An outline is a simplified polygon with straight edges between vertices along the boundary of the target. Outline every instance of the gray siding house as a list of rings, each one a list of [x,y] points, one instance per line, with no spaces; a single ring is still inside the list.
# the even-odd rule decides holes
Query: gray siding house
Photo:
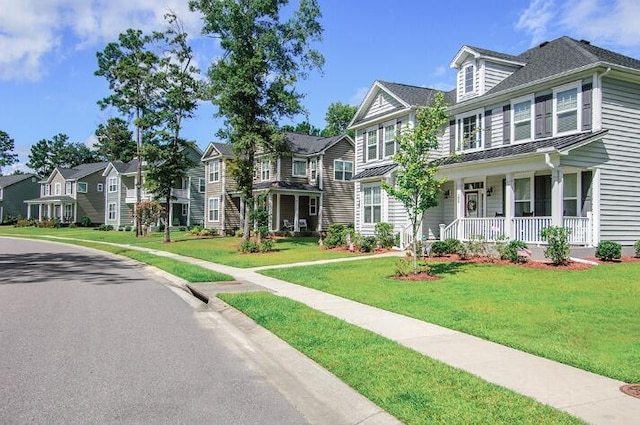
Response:
[[[551,225],[568,227],[572,230],[571,243],[581,245],[594,245],[605,239],[629,245],[640,239],[640,176],[637,172],[640,162],[640,61],[569,37],[561,38],[541,44],[517,56],[464,45],[450,63],[457,73],[457,88],[445,94],[449,104],[449,123],[440,136],[440,150],[433,155],[443,161],[439,175],[445,179],[439,205],[426,212],[423,224],[423,238],[457,238],[463,240],[480,235],[491,241],[501,236],[542,244],[540,230]],[[402,84],[375,82],[350,125],[356,135],[356,228],[366,235],[378,221],[391,222],[406,242],[408,238],[406,211],[380,189],[380,178],[392,181],[397,170],[389,154],[393,151],[394,129],[413,122],[416,107],[430,105],[436,91]]]
[[[106,189],[103,200],[104,206],[104,223],[118,229],[128,226],[133,226],[135,222],[134,215],[137,197],[136,190],[138,160],[135,159],[126,163],[119,161],[111,161],[104,170],[103,177]],[[188,170],[186,177],[176,183],[172,189],[172,200],[169,213],[169,220],[172,226],[189,226],[203,223],[204,197],[204,168],[200,162],[202,152],[196,147],[188,147],[187,153],[196,165]],[[164,205],[164,199],[158,199],[151,193],[144,188],[144,166],[143,164],[141,197],[142,201],[156,200]]]
[[[39,220],[46,218],[56,218],[65,223],[79,223],[83,217],[88,217],[92,223],[104,223],[104,181],[102,174],[108,163],[103,161],[98,163],[82,164],[72,168],[56,168],[47,179],[40,181],[40,197],[23,201],[28,205],[28,217],[34,216]]]
[[[10,220],[28,216],[28,207],[24,201],[38,196],[40,192],[40,187],[37,178],[34,174],[17,174],[19,175],[0,176],[0,223],[5,223]]]
[[[256,195],[265,194],[270,215],[269,231],[325,231],[331,223],[353,223],[354,200],[353,196],[354,144],[350,136],[321,137],[286,132],[284,140],[288,147],[288,154],[275,157],[260,153],[256,158],[253,189]],[[205,226],[228,231],[242,227],[244,206],[236,189],[235,184],[226,171],[228,163],[233,157],[230,147],[224,144],[211,143],[202,159],[207,168],[206,211]]]

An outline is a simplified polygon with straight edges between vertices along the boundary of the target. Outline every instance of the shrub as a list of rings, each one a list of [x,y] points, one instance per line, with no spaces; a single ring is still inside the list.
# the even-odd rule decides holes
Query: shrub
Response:
[[[198,236],[203,229],[203,227],[198,225],[195,225],[197,226],[194,226],[190,229],[189,233],[194,236]]]
[[[126,225],[124,229],[126,232],[130,232],[132,230],[132,226],[130,225]]]
[[[110,231],[114,229],[115,228],[111,225],[107,225],[103,224],[99,226],[93,229],[93,230],[100,231]]]
[[[35,225],[35,220],[31,218],[29,219],[19,219],[14,226],[17,227],[30,227]]]
[[[75,228],[77,227],[75,223],[69,223],[68,227],[71,228]]]
[[[362,252],[370,252],[374,250],[377,242],[377,238],[374,236],[366,236],[361,238],[359,245],[359,250]]]
[[[201,228],[197,234],[199,236],[205,237],[216,236],[218,233],[217,229]]]
[[[640,240],[636,242],[635,243],[634,245],[635,257],[640,257]]]
[[[379,245],[383,248],[392,248],[394,245],[396,237],[394,232],[392,224],[384,222],[380,222],[375,225],[375,236]]]
[[[43,218],[39,223],[38,227],[49,228],[59,228],[61,227],[61,223],[59,219],[55,218],[47,219],[49,218]]]
[[[485,256],[487,252],[487,243],[482,235],[472,235],[468,241],[464,245],[463,252],[460,253],[466,256],[467,255],[473,257]]]
[[[496,242],[496,250],[501,260],[508,260],[515,263],[519,262],[518,254],[518,250],[523,249],[527,249],[528,245],[524,241],[518,240],[507,241],[509,240],[501,236]]]
[[[545,258],[550,258],[555,265],[563,265],[567,263],[569,258],[569,246],[568,239],[572,229],[561,227],[551,226],[542,230],[541,235],[547,241],[548,245],[544,252]]]
[[[184,232],[188,231],[187,230],[187,227],[185,226],[180,226],[179,229],[179,231]]]
[[[395,277],[405,277],[414,274],[414,264],[412,259],[404,258],[398,258],[395,265]],[[428,264],[419,261],[417,273],[426,273],[431,275],[432,273]]]
[[[453,238],[449,238],[444,241],[445,247],[445,254],[460,254],[464,253],[464,244],[459,240]]]
[[[601,241],[598,245],[595,252],[596,257],[604,261],[610,261],[621,258],[621,244],[611,241]]]
[[[86,216],[83,216],[80,221],[80,225],[83,227],[89,227],[91,224],[92,223],[90,217]]]
[[[328,248],[333,248],[344,245],[346,243],[345,240],[346,230],[344,225],[338,223],[334,223],[329,226],[326,236],[323,243]]]
[[[441,256],[446,255],[447,251],[447,246],[445,242],[443,241],[436,241],[431,244],[430,254],[434,256],[440,257]]]
[[[239,250],[244,253],[254,253],[259,251],[259,248],[257,242],[253,240],[248,240],[246,241],[242,241],[241,246],[240,244]]]

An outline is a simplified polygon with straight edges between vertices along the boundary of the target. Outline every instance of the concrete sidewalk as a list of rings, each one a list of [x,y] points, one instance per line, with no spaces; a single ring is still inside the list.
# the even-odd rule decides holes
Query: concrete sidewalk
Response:
[[[640,400],[624,394],[619,389],[625,383],[516,350],[472,336],[319,291],[258,274],[255,270],[269,268],[243,269],[211,263],[201,260],[156,250],[127,246],[128,248],[144,250],[160,256],[169,257],[230,275],[253,290],[258,287],[271,291],[277,295],[287,297],[365,329],[369,330],[437,360],[478,376],[488,381],[512,390],[569,413],[593,424],[631,424],[640,423]],[[194,285],[204,295],[212,296],[221,291],[221,286],[214,284]],[[337,260],[311,262],[316,265]],[[352,256],[348,261],[356,261]],[[286,267],[293,267],[297,265],[291,264]],[[373,258],[369,256],[361,259]]]

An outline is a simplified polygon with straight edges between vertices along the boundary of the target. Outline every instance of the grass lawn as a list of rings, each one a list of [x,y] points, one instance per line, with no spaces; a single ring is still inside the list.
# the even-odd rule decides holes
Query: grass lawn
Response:
[[[343,251],[323,250],[318,245],[318,237],[278,238],[275,244],[275,251],[267,253],[241,254],[237,250],[241,240],[235,237],[219,237],[200,239],[192,237],[186,232],[171,232],[172,243],[166,244],[162,242],[162,233],[153,233],[145,237],[137,238],[133,232],[107,231],[99,231],[83,228],[71,228],[49,229],[29,227],[23,228],[15,228],[11,226],[1,226],[0,235],[36,237],[49,236],[84,239],[93,241],[137,245],[175,253],[221,264],[243,268],[282,264],[288,264],[305,261],[350,257],[360,255]]]
[[[264,271],[264,274],[464,332],[528,352],[630,383],[640,383],[640,263],[627,263],[603,265],[580,271],[542,270],[513,266],[482,264],[438,263],[435,267],[442,280],[421,282],[399,281],[389,278],[394,272],[395,259],[384,258],[339,264],[333,264]]]
[[[220,294],[219,297],[239,310],[327,369],[343,381],[403,422],[409,424],[454,423],[495,424],[564,424],[583,423],[577,419],[533,400],[487,382],[470,374],[440,363],[385,338],[309,308],[297,302],[265,293],[236,294]]]

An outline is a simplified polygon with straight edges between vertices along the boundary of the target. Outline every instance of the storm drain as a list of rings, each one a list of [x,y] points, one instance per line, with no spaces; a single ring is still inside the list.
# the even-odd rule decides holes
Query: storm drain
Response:
[[[620,389],[623,393],[636,398],[640,398],[640,384],[631,384],[629,385],[625,385],[621,387],[620,388]]]

